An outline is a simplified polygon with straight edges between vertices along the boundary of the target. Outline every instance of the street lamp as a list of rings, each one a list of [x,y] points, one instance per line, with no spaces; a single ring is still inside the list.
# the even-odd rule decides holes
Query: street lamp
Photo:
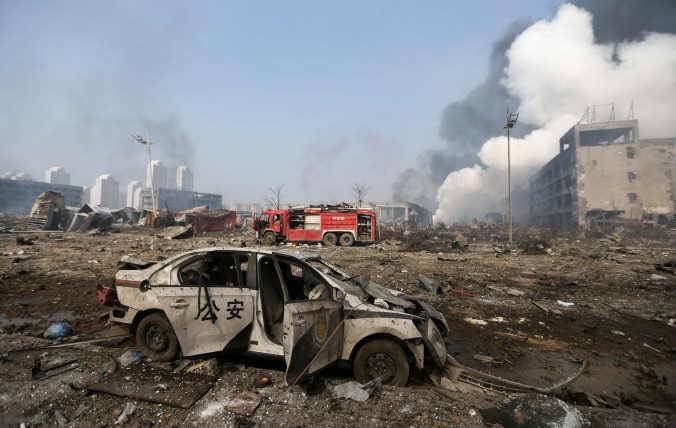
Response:
[[[508,198],[509,202],[508,217],[508,236],[509,244],[512,245],[512,206],[511,183],[511,169],[510,146],[510,129],[512,129],[516,123],[518,118],[518,113],[510,113],[508,108],[507,110],[507,124],[503,127],[507,129],[508,145],[507,158],[508,156]]]
[[[145,140],[141,136],[137,135],[132,135],[133,138],[142,144],[146,145],[148,149],[148,153],[149,159],[148,168],[150,175],[150,181],[152,204],[152,210],[154,214],[156,211],[156,207],[154,185],[152,163],[151,151],[150,147],[152,143],[151,144],[149,137],[147,129],[146,131],[147,136]]]

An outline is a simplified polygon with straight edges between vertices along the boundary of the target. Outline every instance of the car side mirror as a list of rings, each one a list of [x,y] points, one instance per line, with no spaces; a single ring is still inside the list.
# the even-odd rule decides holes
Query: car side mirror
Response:
[[[143,281],[143,282],[139,284],[139,289],[141,292],[145,292],[151,289],[150,285],[148,281]]]
[[[344,292],[343,291],[338,289],[334,289],[335,291],[334,290],[335,299],[338,300],[343,300],[345,296]]]

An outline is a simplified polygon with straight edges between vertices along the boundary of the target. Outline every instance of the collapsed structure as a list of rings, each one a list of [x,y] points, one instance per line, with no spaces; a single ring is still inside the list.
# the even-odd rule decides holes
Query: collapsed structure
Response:
[[[433,218],[432,213],[425,208],[417,204],[409,202],[373,202],[367,205],[375,211],[377,217],[382,225],[391,226],[399,226],[406,225],[420,227],[428,227],[433,225]]]
[[[26,230],[62,230],[74,232],[83,232],[94,231],[105,232],[110,230],[114,224],[135,224],[152,226],[154,228],[165,228],[175,226],[182,230],[172,232],[174,238],[179,237],[183,238],[213,231],[233,230],[237,225],[235,211],[220,210],[210,211],[208,206],[194,207],[175,214],[168,209],[157,212],[146,210],[137,210],[129,207],[115,210],[92,204],[85,204],[81,207],[67,206],[64,194],[57,191],[50,190],[41,194],[37,197],[31,210],[29,220],[26,226]]]
[[[676,200],[676,164],[676,138],[640,139],[637,119],[599,123],[575,124],[559,141],[560,153],[530,178],[530,212],[532,224],[543,227],[564,227],[575,226],[589,228],[598,223],[620,219],[639,221],[647,217],[662,218],[674,215]]]

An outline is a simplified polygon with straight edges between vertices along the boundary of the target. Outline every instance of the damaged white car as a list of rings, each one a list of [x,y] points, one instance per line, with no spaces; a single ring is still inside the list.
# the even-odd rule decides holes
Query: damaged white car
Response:
[[[118,266],[114,288],[99,288],[97,295],[103,304],[112,305],[109,320],[130,325],[141,353],[154,360],[169,361],[181,352],[185,356],[232,352],[284,359],[287,365],[286,380],[288,385],[296,384],[308,376],[336,362],[352,369],[356,379],[363,383],[378,377],[386,384],[401,386],[407,384],[411,364],[420,369],[443,367],[448,356],[444,338],[449,329],[443,315],[425,303],[374,283],[367,277],[353,277],[317,255],[295,251],[272,251],[242,248],[206,248],[193,250],[160,262],[123,259]]]

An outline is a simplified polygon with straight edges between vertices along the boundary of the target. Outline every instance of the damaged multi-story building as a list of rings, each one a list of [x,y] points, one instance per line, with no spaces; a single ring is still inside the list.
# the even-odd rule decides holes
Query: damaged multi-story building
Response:
[[[599,222],[610,221],[618,219],[639,220],[647,214],[674,214],[676,199],[675,179],[676,175],[676,137],[640,140],[638,120],[626,120],[597,123],[578,123],[559,139],[560,153],[530,178],[530,211],[532,224],[544,227],[567,227],[574,226],[588,228]]]
[[[409,202],[372,202],[364,205],[367,208],[371,208],[376,212],[376,216],[382,224],[396,224],[400,225],[404,223],[414,224],[419,227],[428,227],[432,225],[433,221],[432,213],[422,206]]]

